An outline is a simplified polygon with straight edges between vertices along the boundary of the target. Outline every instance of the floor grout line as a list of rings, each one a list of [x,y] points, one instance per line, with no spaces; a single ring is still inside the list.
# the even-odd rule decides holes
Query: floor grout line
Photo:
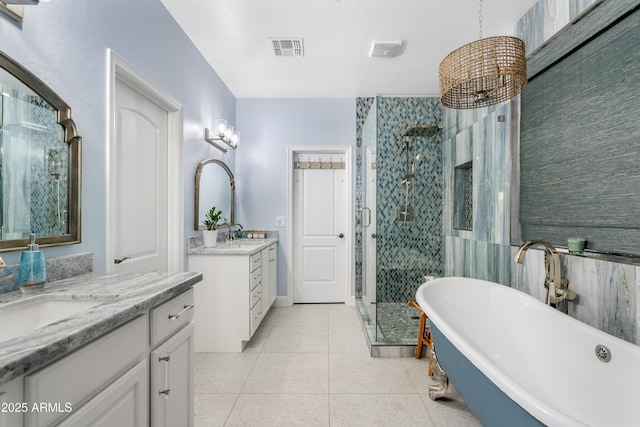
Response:
[[[211,395],[215,400],[215,395],[229,395],[229,397],[217,402],[225,401],[225,414],[220,413],[216,425],[230,425],[237,422],[246,423],[255,417],[255,413],[247,412],[247,408],[254,399],[246,396],[270,396],[267,401],[284,401],[288,402],[307,401],[315,402],[311,413],[323,420],[321,425],[330,425],[343,424],[352,417],[358,417],[348,425],[358,426],[359,417],[371,415],[362,414],[363,409],[361,405],[369,406],[374,413],[389,415],[379,411],[388,405],[397,406],[397,402],[420,400],[413,405],[422,415],[422,421],[434,427],[449,425],[458,425],[477,426],[471,422],[464,422],[460,424],[449,424],[449,417],[459,417],[459,410],[456,406],[444,404],[435,406],[429,405],[425,397],[428,393],[428,383],[423,390],[418,385],[423,379],[421,371],[422,366],[414,362],[404,361],[403,357],[384,358],[380,359],[372,358],[367,349],[365,333],[359,323],[353,324],[350,316],[345,313],[334,312],[333,316],[330,308],[327,314],[327,337],[326,346],[318,347],[325,350],[317,352],[284,351],[274,352],[266,351],[268,342],[276,326],[291,326],[295,329],[295,325],[277,325],[278,320],[286,308],[281,308],[274,318],[269,319],[269,324],[264,324],[260,343],[254,347],[255,358],[240,371],[245,373],[239,393],[197,393],[201,395]],[[296,354],[313,354],[325,356],[315,356],[317,361],[326,360],[326,390],[318,393],[308,392],[283,391],[274,393],[256,392],[247,392],[247,384],[260,379],[254,375],[261,374],[256,370],[259,359],[268,355],[273,360],[278,360],[280,356],[285,357]],[[404,374],[409,380],[404,387],[407,391],[401,391],[402,387],[393,386],[393,392],[385,392],[383,388],[375,388],[378,392],[365,392],[370,386],[360,387],[353,387],[357,382],[343,378],[336,378],[338,390],[359,390],[355,392],[348,392],[332,391],[332,373],[336,369],[346,375],[353,369],[349,366],[359,367],[363,365],[357,360],[362,360],[365,365],[358,375],[366,380],[363,384],[368,384],[368,372],[377,373],[380,369],[377,365],[385,366],[390,359],[396,360],[393,364],[399,364],[401,368],[394,368],[389,372],[397,372],[396,376],[400,378]],[[356,329],[360,331],[359,335],[346,334],[341,336],[337,333],[340,328]],[[287,416],[281,412],[287,408],[272,408],[275,412],[273,420],[281,420]],[[285,334],[276,336],[278,341],[272,342],[271,348],[278,348],[278,342],[286,338]],[[354,340],[363,339],[362,351],[356,351],[360,346]],[[407,419],[407,412],[398,412],[398,418]],[[332,338],[334,349],[344,348],[351,351],[332,351]],[[281,319],[287,321],[295,320],[295,316]],[[264,425],[269,425],[269,417],[264,419]],[[322,382],[317,382],[318,389],[323,388]],[[207,412],[201,412],[200,416],[207,417]],[[232,358],[228,363],[234,364],[236,359]],[[204,427],[196,422],[195,427]],[[262,390],[277,389],[263,387]],[[315,310],[309,310],[312,316]],[[215,412],[208,411],[209,416]],[[289,363],[281,366],[289,367]],[[236,376],[238,384],[241,380]],[[264,360],[260,366],[265,366]],[[290,396],[279,398],[275,396]],[[341,343],[345,347],[338,347]],[[338,418],[332,420],[333,415]],[[357,312],[358,308],[352,307]],[[332,337],[332,332],[337,334]],[[418,415],[413,415],[413,420]],[[396,382],[388,384],[400,384]]]

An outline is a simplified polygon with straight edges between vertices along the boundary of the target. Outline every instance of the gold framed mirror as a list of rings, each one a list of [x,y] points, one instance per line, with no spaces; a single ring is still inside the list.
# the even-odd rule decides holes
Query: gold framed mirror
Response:
[[[38,78],[11,58],[0,51],[0,251],[20,250],[27,246],[29,233],[35,232],[42,247],[80,243],[81,189],[81,138],[71,117],[71,108],[50,88]]]
[[[208,159],[200,162],[195,175],[195,207],[194,230],[204,230],[205,228],[202,222],[206,214],[213,206],[222,211],[222,216],[225,220],[221,225],[235,224],[235,180],[233,174],[227,165],[222,161],[215,159]]]

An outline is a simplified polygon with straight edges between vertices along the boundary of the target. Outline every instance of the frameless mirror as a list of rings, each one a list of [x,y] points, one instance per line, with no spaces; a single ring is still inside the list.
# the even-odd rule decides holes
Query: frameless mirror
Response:
[[[231,171],[225,163],[216,159],[208,159],[201,162],[198,167],[195,178],[195,230],[206,229],[202,222],[206,214],[213,206],[222,211],[222,216],[227,224],[235,224],[235,182],[234,177]]]
[[[77,134],[76,126],[71,118],[71,109],[58,95],[39,79],[12,59],[0,51],[0,251],[21,249],[27,246],[29,233],[36,232],[39,245],[46,246],[80,243],[80,218],[81,138]]]

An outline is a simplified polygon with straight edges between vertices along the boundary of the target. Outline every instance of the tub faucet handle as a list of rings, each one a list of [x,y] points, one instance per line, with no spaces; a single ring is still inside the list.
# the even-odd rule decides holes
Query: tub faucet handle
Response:
[[[573,301],[577,296],[577,294],[572,290],[565,288],[558,288],[557,286],[556,290],[556,294],[555,299],[556,303],[566,300]]]

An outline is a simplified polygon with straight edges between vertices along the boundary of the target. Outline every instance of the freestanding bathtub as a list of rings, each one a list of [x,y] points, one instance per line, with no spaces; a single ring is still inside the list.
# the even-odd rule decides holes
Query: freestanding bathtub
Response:
[[[503,426],[640,426],[640,347],[605,333],[567,316],[524,293],[502,285],[476,279],[449,277],[426,282],[417,290],[416,299],[430,319],[436,353],[439,363],[479,421],[486,427]]]

